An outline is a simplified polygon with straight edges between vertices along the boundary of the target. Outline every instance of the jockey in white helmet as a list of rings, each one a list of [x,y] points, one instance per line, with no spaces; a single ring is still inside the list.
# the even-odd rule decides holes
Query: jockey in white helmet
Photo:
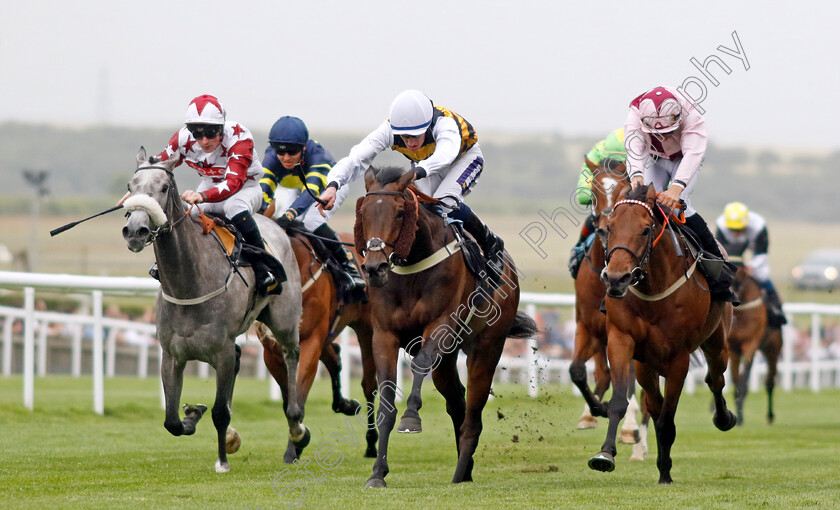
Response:
[[[419,190],[440,200],[449,217],[463,222],[464,227],[479,243],[487,260],[500,272],[502,268],[501,254],[504,250],[504,242],[488,228],[462,200],[471,191],[483,169],[484,159],[478,143],[477,135],[471,124],[458,114],[432,102],[425,94],[416,90],[408,90],[399,94],[392,102],[388,119],[351,150],[349,155],[338,162],[328,174],[328,186],[320,198],[328,203],[325,207],[319,204],[319,209],[329,210],[333,207],[337,190],[362,176],[378,154],[389,148],[405,155],[410,161],[416,179],[415,184]]]

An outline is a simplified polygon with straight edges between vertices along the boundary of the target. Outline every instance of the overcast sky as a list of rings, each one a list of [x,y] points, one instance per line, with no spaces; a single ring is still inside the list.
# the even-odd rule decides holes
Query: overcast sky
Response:
[[[219,96],[230,117],[253,129],[267,130],[277,117],[288,114],[303,117],[316,137],[318,130],[370,131],[386,118],[391,99],[403,89],[416,88],[470,120],[480,133],[552,133],[599,138],[623,123],[630,99],[655,85],[686,86],[688,94],[703,98],[711,141],[721,145],[766,145],[834,150],[838,148],[835,96],[840,89],[838,2],[730,2],[569,2],[549,0],[511,2],[439,0],[414,1],[217,0],[97,0],[66,2],[47,0],[1,0],[0,5],[0,120],[81,125],[101,123],[178,128],[190,98],[205,92]],[[717,87],[690,62],[706,62]],[[709,58],[714,54],[729,68],[729,74]]]

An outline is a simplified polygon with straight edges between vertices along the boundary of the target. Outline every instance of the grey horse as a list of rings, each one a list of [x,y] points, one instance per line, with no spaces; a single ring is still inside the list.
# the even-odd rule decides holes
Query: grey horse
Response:
[[[221,474],[231,469],[226,455],[238,449],[238,434],[230,427],[230,407],[238,364],[235,338],[247,330],[256,318],[267,326],[282,349],[289,376],[284,410],[288,421],[290,439],[302,447],[309,443],[310,431],[302,424],[304,409],[299,400],[295,381],[299,357],[299,324],[302,313],[300,275],[289,240],[284,230],[263,216],[254,215],[268,248],[285,267],[287,278],[280,295],[266,296],[255,292],[253,270],[241,267],[236,274],[215,237],[203,234],[201,226],[190,219],[178,192],[172,171],[178,158],[156,163],[147,159],[145,150],[142,146],[137,156],[137,168],[128,185],[130,196],[124,203],[128,218],[122,232],[130,251],[139,252],[152,243],[159,268],[161,288],[158,294],[156,320],[158,338],[162,348],[161,375],[164,389],[166,414],[164,426],[174,436],[193,434],[198,420],[207,409],[205,405],[184,406],[185,418],[181,420],[179,410],[185,364],[191,359],[209,363],[216,370],[216,397],[212,410],[212,418],[218,434],[218,459],[214,468]],[[229,433],[232,444],[226,448],[226,438]]]

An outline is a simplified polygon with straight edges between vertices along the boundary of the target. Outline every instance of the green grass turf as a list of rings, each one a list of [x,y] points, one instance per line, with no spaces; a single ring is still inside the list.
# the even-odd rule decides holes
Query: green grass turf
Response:
[[[363,489],[372,467],[372,459],[364,459],[364,430],[352,420],[331,413],[327,381],[317,381],[306,407],[306,422],[312,431],[312,443],[303,455],[314,481],[282,460],[288,433],[279,403],[268,400],[268,382],[245,378],[237,381],[232,423],[242,435],[241,451],[230,456],[231,473],[215,474],[215,432],[208,412],[194,436],[175,438],[164,429],[158,379],[117,378],[106,380],[105,416],[92,414],[91,378],[52,377],[35,379],[35,411],[23,408],[21,377],[0,378],[0,493],[6,508],[285,508],[303,493],[297,488],[282,496],[275,494],[295,485],[306,488],[303,508],[770,508],[840,508],[840,391],[776,393],[776,424],[765,424],[766,398],[759,392],[747,398],[745,425],[725,433],[714,428],[709,412],[710,393],[703,387],[694,395],[683,395],[677,415],[677,439],[673,449],[673,485],[660,487],[655,462],[655,439],[651,431],[649,457],[644,463],[629,463],[630,446],[621,444],[614,473],[591,472],[586,463],[603,442],[606,421],[590,432],[573,430],[583,405],[568,387],[546,386],[538,399],[528,399],[526,387],[500,384],[484,412],[484,429],[475,458],[474,483],[450,484],[456,460],[452,428],[442,400],[429,381],[424,388],[423,433],[415,435],[392,434],[386,489]],[[213,379],[187,378],[181,402],[212,402],[215,387]],[[323,459],[336,465],[329,471],[316,465],[315,454],[320,444]],[[348,438],[355,434],[358,446],[340,442],[336,436]],[[361,394],[354,380],[352,393]]]

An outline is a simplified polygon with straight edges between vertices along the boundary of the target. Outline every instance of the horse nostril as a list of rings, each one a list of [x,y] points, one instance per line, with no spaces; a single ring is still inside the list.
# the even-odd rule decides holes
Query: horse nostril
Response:
[[[123,238],[127,238],[129,235],[129,230],[127,226],[124,226],[122,230],[122,234]]]
[[[627,273],[625,273],[619,280],[619,284],[623,286],[625,285],[629,285],[633,278],[631,274]]]
[[[150,230],[146,227],[140,227],[137,232],[138,236],[145,238],[146,237],[150,234]]]

